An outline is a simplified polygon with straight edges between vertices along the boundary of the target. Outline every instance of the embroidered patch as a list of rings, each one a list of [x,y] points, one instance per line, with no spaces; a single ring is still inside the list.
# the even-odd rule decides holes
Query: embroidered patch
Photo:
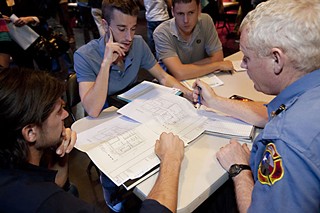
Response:
[[[284,172],[282,163],[282,159],[281,157],[277,151],[275,144],[271,143],[269,143],[266,147],[266,149],[263,155],[263,159],[260,163],[258,171],[258,177],[259,181],[263,184],[271,185],[283,178]]]

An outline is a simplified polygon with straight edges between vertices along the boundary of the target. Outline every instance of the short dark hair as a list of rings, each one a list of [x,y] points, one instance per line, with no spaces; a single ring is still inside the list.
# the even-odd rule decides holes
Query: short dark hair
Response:
[[[0,133],[1,137],[0,146],[0,167],[18,167],[28,161],[28,148],[22,134],[22,129],[29,124],[34,124],[41,127],[43,123],[49,116],[54,109],[54,107],[57,101],[63,94],[65,90],[65,83],[58,79],[43,71],[37,71],[29,69],[15,67],[6,69],[0,72]]]
[[[200,3],[200,0],[172,0],[172,7],[174,7],[176,3],[191,3],[192,1],[196,1],[197,5],[201,4]]]
[[[110,22],[113,17],[113,11],[116,9],[127,15],[134,16],[138,16],[139,14],[140,9],[138,5],[135,0],[103,0],[102,5],[102,14],[104,19],[110,24]]]

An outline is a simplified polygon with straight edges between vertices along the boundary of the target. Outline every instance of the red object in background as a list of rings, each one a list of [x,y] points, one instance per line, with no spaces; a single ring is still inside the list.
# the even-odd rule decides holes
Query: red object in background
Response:
[[[6,24],[6,21],[4,19],[0,18],[0,32],[9,32],[9,30]]]

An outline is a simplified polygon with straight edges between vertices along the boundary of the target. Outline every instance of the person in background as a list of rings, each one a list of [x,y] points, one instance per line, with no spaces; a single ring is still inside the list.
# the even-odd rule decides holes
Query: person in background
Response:
[[[320,208],[320,130],[318,126],[320,119],[319,109],[320,95],[320,2],[312,0],[269,0],[260,4],[246,16],[241,25],[240,48],[244,55],[242,63],[242,67],[247,69],[247,73],[254,83],[255,89],[263,93],[276,96],[271,102],[266,105],[268,114],[268,122],[253,143],[251,152],[245,144],[240,144],[236,139],[232,139],[229,144],[224,146],[217,152],[216,156],[222,167],[228,172],[234,183],[237,202],[239,212],[319,212]],[[210,104],[211,99],[215,98],[210,89],[198,81],[195,85],[194,100],[200,95],[202,100]],[[201,92],[197,89],[199,85]]]
[[[9,34],[9,30],[6,24],[6,22],[2,15],[0,11],[0,70],[4,68],[8,68],[9,67],[11,54],[10,48],[11,42],[12,42]]]
[[[96,39],[100,37],[98,29],[95,23],[91,14],[91,8],[88,4],[88,0],[77,0],[77,4],[79,11],[82,23],[82,24],[84,39],[85,44],[91,41],[92,40],[91,37],[90,32],[92,32],[93,39]]]
[[[2,136],[0,144],[0,212],[93,212],[103,212],[94,206],[86,203],[70,193],[64,191],[67,178],[68,155],[76,143],[76,133],[64,127],[64,119],[69,115],[64,108],[64,102],[61,98],[65,89],[65,84],[45,72],[15,67],[3,69],[0,74],[0,132]],[[184,142],[171,133],[162,133],[155,143],[155,152],[160,159],[160,170],[158,178],[146,200],[142,202],[140,212],[175,212],[177,207],[177,196],[180,168],[184,155]]]
[[[101,9],[102,5],[102,0],[89,0],[89,2],[88,3],[91,8],[91,14],[94,20],[99,31],[100,37],[105,35],[105,31],[102,24],[102,13]]]
[[[8,1],[0,0],[0,11],[2,14],[3,18],[7,23],[7,24],[11,22],[9,17],[14,13],[18,18],[13,24],[17,27],[21,27],[27,25],[40,35],[46,35],[47,33],[46,11],[41,8],[43,1],[39,2],[35,0],[26,1],[26,0],[17,1],[9,0]],[[25,50],[19,46],[14,40],[6,44],[8,45],[0,48],[5,50],[12,57],[13,61],[16,65],[31,68],[35,68],[33,60],[35,59],[33,49],[30,47]],[[47,67],[49,62],[44,60],[37,60],[38,65],[37,66],[42,68]]]
[[[209,14],[212,19],[215,24],[219,19],[221,13],[222,15],[223,13],[223,0],[201,0],[201,4],[202,12],[203,13]]]
[[[72,49],[75,49],[76,46],[74,34],[69,15],[68,8],[68,0],[60,0],[59,3],[58,10],[58,14],[60,21],[61,24],[65,30],[68,38],[68,41]]]
[[[155,45],[153,37],[153,33],[157,26],[158,26],[163,22],[169,19],[170,17],[169,13],[168,8],[171,8],[171,0],[140,0],[140,4],[145,6],[145,11],[146,9],[145,15],[147,22],[147,31],[148,43],[149,47],[154,55],[156,55],[155,49]]]
[[[175,17],[165,22],[158,26],[153,35],[154,37],[157,55],[159,61],[164,68],[177,79],[180,80],[195,78],[218,71],[233,71],[233,66],[231,61],[224,61],[222,46],[213,22],[209,15],[201,13],[200,0],[172,0],[172,15]]]
[[[237,43],[240,37],[239,32],[239,28],[241,24],[241,23],[244,18],[253,8],[252,4],[250,0],[239,0],[239,4],[240,4],[236,18],[234,27],[232,32],[230,32],[227,36],[227,38],[233,38],[237,40]]]

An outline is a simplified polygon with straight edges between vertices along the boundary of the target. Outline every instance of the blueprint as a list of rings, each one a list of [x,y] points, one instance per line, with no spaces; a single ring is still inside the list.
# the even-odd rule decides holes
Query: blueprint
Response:
[[[134,100],[117,111],[120,115],[101,124],[79,133],[76,148],[86,152],[98,168],[114,182],[118,186],[126,182],[140,177],[153,168],[157,166],[160,162],[154,151],[154,146],[156,141],[162,132],[171,132],[179,136],[184,142],[186,146],[205,131],[216,132],[226,134],[231,132],[237,135],[237,131],[242,128],[242,125],[249,128],[253,127],[230,117],[216,115],[212,112],[208,112],[195,109],[192,103],[182,97],[171,94],[162,94],[157,96]]]

